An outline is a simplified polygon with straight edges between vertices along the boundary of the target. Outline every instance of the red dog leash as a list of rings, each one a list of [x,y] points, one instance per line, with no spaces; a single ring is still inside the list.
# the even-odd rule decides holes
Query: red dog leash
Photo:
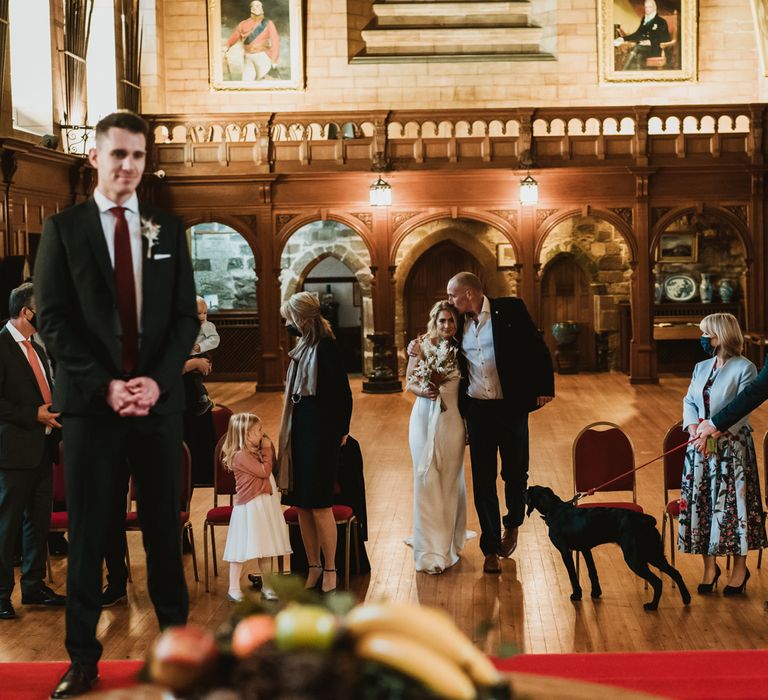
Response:
[[[688,441],[677,446],[641,465],[625,472],[614,478],[584,492],[577,492],[571,501],[572,505],[577,505],[579,500],[586,496],[592,496],[596,492],[608,485],[661,459],[666,456],[686,447],[700,438],[694,437]]]

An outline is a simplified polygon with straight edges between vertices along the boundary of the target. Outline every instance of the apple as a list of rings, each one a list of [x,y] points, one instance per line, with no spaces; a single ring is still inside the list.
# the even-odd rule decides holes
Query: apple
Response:
[[[248,616],[240,621],[235,628],[232,638],[232,651],[239,658],[244,658],[250,655],[266,642],[274,638],[276,626],[274,617],[268,615],[261,614]]]

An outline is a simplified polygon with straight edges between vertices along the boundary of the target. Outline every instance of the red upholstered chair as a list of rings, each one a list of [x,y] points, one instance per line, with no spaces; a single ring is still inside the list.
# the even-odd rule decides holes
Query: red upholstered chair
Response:
[[[575,493],[586,492],[634,468],[635,464],[633,445],[628,435],[616,424],[604,421],[599,421],[588,425],[579,432],[573,443],[573,475]],[[631,501],[624,500],[595,502],[591,500],[578,505],[583,508],[600,507],[613,507],[624,508],[642,513],[643,509],[637,502],[635,471],[600,489],[599,494],[631,491],[632,497]],[[576,566],[578,574],[580,557],[576,554]]]
[[[195,580],[199,582],[198,570],[192,524],[190,518],[190,507],[192,494],[191,473],[191,456],[186,443],[182,443],[181,478],[181,499],[184,504],[184,509],[180,513],[180,523],[182,527],[182,537],[185,530],[189,530],[189,535]],[[132,476],[129,483],[129,509],[126,514],[125,525],[126,532],[137,531],[141,530],[137,511],[131,507],[135,500],[134,481]],[[132,581],[129,549],[126,548],[126,562],[128,570],[129,581]],[[181,546],[181,539],[179,545]]]
[[[227,406],[216,404],[212,410],[212,417],[216,439],[217,441],[225,435],[227,431],[230,419],[233,413]]]
[[[63,461],[63,451],[62,446],[60,443],[58,460],[53,465],[53,483],[52,487],[53,493],[53,502],[64,502],[66,498],[64,474]],[[66,533],[68,530],[68,515],[67,511],[52,511],[49,532],[55,532]],[[53,582],[52,569],[50,559],[50,555],[47,551],[47,560],[48,578],[50,582]]]
[[[676,530],[674,523],[679,518],[680,508],[680,497],[670,499],[669,491],[681,491],[681,483],[685,460],[686,450],[680,449],[663,457],[663,477],[664,499],[665,508],[662,521],[662,546],[665,546],[667,520],[669,522],[670,552],[671,562],[674,567],[676,548]],[[667,431],[663,443],[663,452],[667,452],[689,441],[690,437],[687,431],[683,428],[682,423],[678,422]]]
[[[222,450],[225,438],[225,434],[219,438],[215,448],[214,471],[213,507],[207,513],[204,525],[204,559],[205,591],[209,590],[208,537],[210,533],[210,541],[214,576],[218,576],[217,556],[214,527],[229,526],[233,505],[233,497],[235,493],[235,478],[233,473],[225,468],[222,459]],[[219,505],[219,496],[228,496],[227,503],[223,505]],[[225,409],[231,416],[231,411],[225,407],[216,407]]]
[[[354,531],[355,542],[354,547],[357,569],[359,572],[360,566],[359,557],[358,528],[352,526],[356,525],[356,518],[351,507],[344,505],[333,505],[332,508],[336,525],[344,527],[345,547],[344,585],[346,590],[349,590],[350,570],[350,553],[351,535]],[[299,527],[299,518],[298,509],[292,506],[284,511],[283,515],[289,527]]]

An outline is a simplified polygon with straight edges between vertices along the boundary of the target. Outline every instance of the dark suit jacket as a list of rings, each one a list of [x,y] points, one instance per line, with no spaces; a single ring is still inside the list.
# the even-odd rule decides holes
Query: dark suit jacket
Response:
[[[94,415],[112,413],[104,398],[111,379],[124,379],[121,368],[122,342],[113,269],[102,229],[98,208],[93,198],[46,219],[35,265],[35,291],[41,336],[57,364],[57,380],[54,392],[54,407],[65,414]],[[147,241],[143,238],[142,309],[140,343],[136,376],[149,376],[158,383],[162,397],[151,411],[166,414],[184,411],[184,395],[181,370],[198,333],[194,282],[185,233],[181,219],[143,204],[139,207],[141,216],[160,225],[158,241],[147,258]]]
[[[495,360],[505,402],[514,412],[527,413],[537,409],[536,400],[538,396],[555,396],[553,366],[549,351],[541,335],[527,311],[524,302],[517,298],[507,297],[490,300]],[[463,414],[466,406],[466,394],[469,384],[468,365],[463,353],[458,353],[462,376],[459,393],[460,408]]]
[[[743,389],[733,400],[717,413],[710,418],[711,422],[721,431],[728,429],[742,418],[750,413],[768,399],[768,364],[766,364],[754,380]]]
[[[660,44],[670,40],[670,35],[667,22],[657,14],[650,22],[644,24],[642,19],[639,27],[634,33],[624,36],[625,41],[638,42],[645,40],[650,40],[650,47],[649,56],[659,56],[663,53]]]
[[[33,371],[22,349],[5,326],[0,329],[0,469],[33,469],[39,465],[46,449],[50,449],[52,459],[55,453],[52,447],[58,440],[58,430],[53,430],[50,436],[45,435],[45,426],[37,422],[37,410],[44,402]],[[49,383],[52,386],[46,355],[41,347],[33,342],[33,347],[37,353]]]

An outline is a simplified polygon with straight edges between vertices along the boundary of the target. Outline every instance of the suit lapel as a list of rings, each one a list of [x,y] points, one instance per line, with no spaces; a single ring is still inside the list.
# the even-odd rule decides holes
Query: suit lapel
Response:
[[[143,335],[152,329],[152,305],[149,300],[158,298],[163,292],[163,276],[168,270],[167,263],[154,261],[153,256],[148,255],[148,239],[142,235],[142,299],[141,326]],[[141,220],[154,220],[155,223],[159,223],[157,212],[149,206],[140,203],[139,211]],[[161,226],[156,244],[152,251],[153,254],[163,248],[168,232],[164,233]],[[138,351],[141,358],[142,350],[146,348],[145,344],[141,343]]]
[[[98,207],[93,199],[90,199],[87,204],[87,214],[84,228],[91,248],[98,267],[106,282],[114,298],[116,298],[116,292],[113,266],[111,261],[102,226]]]

